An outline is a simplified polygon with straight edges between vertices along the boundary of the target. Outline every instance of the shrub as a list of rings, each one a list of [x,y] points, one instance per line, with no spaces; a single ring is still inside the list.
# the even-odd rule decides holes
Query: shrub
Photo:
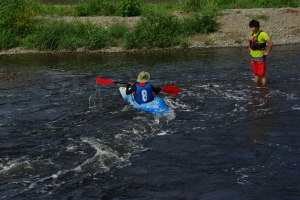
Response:
[[[118,9],[117,4],[115,4],[108,2],[103,2],[101,12],[102,15],[110,16],[113,15],[118,15],[117,13]]]
[[[257,1],[249,0],[213,0],[219,7],[220,8],[229,8],[227,9],[236,8],[267,8],[274,7],[272,8],[279,7],[277,8],[284,7],[300,7],[299,0],[255,0]]]
[[[190,17],[184,18],[181,29],[182,29],[182,34],[185,36],[193,35],[197,33],[200,33],[205,34],[211,32],[217,31],[218,27],[217,23],[214,18],[214,15],[210,14],[206,14],[196,13],[196,14]]]
[[[54,21],[49,23],[45,23],[39,26],[35,33],[26,38],[24,43],[27,48],[36,48],[40,50],[74,50],[81,47],[84,47],[91,50],[96,49],[100,49],[106,46],[107,38],[107,34],[104,28],[98,27],[89,23],[75,22],[69,23],[62,21]]]
[[[20,38],[11,32],[11,30],[1,29],[0,32],[0,51],[3,50],[9,49],[10,48],[17,47],[20,43]]]
[[[139,16],[141,12],[140,5],[138,1],[139,0],[121,0],[120,3],[119,8],[121,11],[123,17],[138,16]]]
[[[74,7],[75,12],[74,15],[77,16],[87,16],[91,14],[91,10],[90,12],[89,7],[87,3],[82,3],[84,4],[79,4]]]
[[[134,30],[128,32],[124,37],[124,47],[128,49],[133,48],[149,48],[158,47],[162,48],[176,46],[174,45],[186,46],[187,44],[183,42],[179,37],[184,37],[196,34],[197,33],[206,33],[216,31],[218,27],[213,14],[204,14],[198,13],[192,16],[181,19],[174,15],[170,13],[157,12],[149,10],[145,15],[143,15]]]
[[[107,33],[108,31],[108,45],[111,46],[116,46],[119,40],[120,41],[121,41],[126,33],[130,30],[128,28],[124,23],[117,21],[115,21],[112,26],[108,28]]]
[[[113,15],[117,14],[118,8],[118,4],[116,3],[104,0],[87,0],[86,2],[78,4],[74,6],[74,13],[72,13],[76,16],[90,16],[109,15]]]
[[[188,42],[185,40],[181,40],[180,42],[180,46],[183,50],[184,49],[188,47]]]
[[[85,24],[85,31],[84,35],[85,41],[85,47],[90,50],[94,50],[103,48],[106,46],[108,37],[107,36],[107,32],[104,28],[93,25],[89,23],[87,24]]]
[[[204,42],[204,45],[207,46],[213,46],[214,45],[214,41],[210,39],[206,39]]]
[[[216,11],[218,7],[217,5],[218,5],[215,0],[179,0],[180,5],[181,5],[185,8],[183,9],[194,11],[210,12],[214,12]]]
[[[35,23],[35,12],[32,7],[31,1],[21,0],[1,0],[0,5],[0,28],[3,29],[7,29],[11,30],[11,33],[14,34],[24,36],[32,31],[33,27]]]
[[[201,1],[203,0],[179,0],[179,3],[185,7],[187,9],[193,10],[195,11],[199,10],[201,6]]]
[[[179,43],[178,36],[180,32],[180,23],[178,17],[168,13],[162,13],[150,11],[144,16],[142,16],[140,20],[136,26],[134,30],[125,35],[125,43],[127,48],[131,47],[136,47],[140,48],[144,47],[148,48],[155,47],[168,47],[176,45]]]

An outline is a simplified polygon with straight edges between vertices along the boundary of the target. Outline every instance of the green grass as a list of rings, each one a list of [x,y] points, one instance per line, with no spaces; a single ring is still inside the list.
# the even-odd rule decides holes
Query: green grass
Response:
[[[179,46],[182,48],[186,48],[188,44],[185,39],[191,35],[200,34],[204,34],[219,30],[214,17],[219,16],[218,10],[228,8],[299,7],[299,0],[260,0],[256,1],[250,0],[180,0],[176,3],[148,3],[135,0],[122,0],[118,1],[100,0],[87,0],[80,4],[64,6],[45,5],[36,0],[0,0],[0,50],[4,50],[16,47],[23,47],[29,49],[50,50],[68,50],[72,51],[81,48],[89,50],[99,49],[114,46],[121,46],[128,49],[135,48],[161,48]],[[89,23],[75,22],[67,22],[47,19],[46,23],[42,19],[46,16],[48,18],[62,16],[101,16],[130,16],[141,15],[141,19],[135,28],[130,30],[121,22],[116,22],[110,27],[106,28]],[[263,14],[249,17],[260,20],[268,20],[268,15]],[[173,15],[173,11],[185,11],[184,18]],[[213,41],[206,41],[205,45],[213,45]]]
[[[247,17],[253,19],[257,20],[261,20],[265,21],[269,19],[269,16],[264,14],[259,14],[261,15],[246,15]]]
[[[182,10],[183,10],[182,6],[180,4],[170,3],[145,3],[141,4],[141,12],[142,14],[149,11],[150,10],[154,10],[158,12],[166,12],[171,13],[175,11]]]
[[[141,15],[150,10],[154,10],[160,12],[167,12],[171,13],[177,10],[189,12],[207,12],[209,13],[216,12],[221,9],[248,8],[269,8],[292,7],[300,7],[300,0],[256,0],[258,1],[250,0],[178,0],[178,2],[172,3],[151,3],[139,1],[140,13]],[[47,15],[70,16],[98,16],[102,15],[111,16],[122,16],[122,10],[120,10],[120,5],[122,1],[128,4],[132,0],[121,0],[117,1],[103,0],[87,0],[82,3],[73,5],[63,5],[57,6],[49,4],[47,5],[42,4],[37,0],[28,0],[38,15],[42,15],[43,16]],[[11,2],[8,0],[1,0],[5,2]],[[23,1],[21,0],[13,0],[16,1]]]
[[[234,43],[237,44],[242,44],[242,41],[238,39],[237,41],[236,39]]]
[[[220,9],[224,9],[243,8],[271,8],[290,7],[299,7],[300,5],[300,1],[298,0],[255,0],[257,1],[251,0],[214,0],[214,1],[218,6]]]
[[[180,32],[180,21],[175,15],[162,13],[153,11],[149,11],[146,15],[142,17],[138,23],[133,31],[129,32],[125,35],[125,48],[140,48],[144,47],[148,49],[154,47],[158,47],[163,48],[177,45],[180,42],[178,37]]]
[[[2,50],[6,50],[10,48],[17,47],[20,45],[21,41],[21,40],[18,36],[11,32],[11,30],[1,29],[0,32],[0,51]]]
[[[108,29],[94,25],[89,22],[84,23],[79,21],[71,22],[59,21],[55,21],[44,23],[40,23],[36,28],[33,34],[28,35],[23,41],[23,46],[27,49],[50,50],[69,50],[73,51],[79,48],[83,48],[87,50],[92,50],[101,49],[108,46],[116,46],[118,42],[129,29],[119,22],[117,22]]]
[[[214,45],[214,41],[210,39],[206,39],[204,42],[204,45],[207,46],[213,46]]]
[[[170,14],[172,13],[158,12],[152,10],[142,16],[135,29],[129,32],[125,35],[124,42],[124,47],[128,49],[135,48],[147,48],[147,49],[155,47],[163,48],[168,47],[172,47],[180,44],[185,37],[199,33],[205,33],[212,32],[217,30],[217,24],[215,20],[213,15],[197,13],[191,16],[189,16],[183,19],[180,19],[175,15]]]
[[[73,7],[69,7],[69,13],[74,16],[99,16],[104,15],[108,16],[115,15],[121,15],[121,10],[118,9],[119,4],[115,2],[106,1],[102,0],[87,0],[86,2],[75,5]],[[63,12],[67,14],[68,12]]]

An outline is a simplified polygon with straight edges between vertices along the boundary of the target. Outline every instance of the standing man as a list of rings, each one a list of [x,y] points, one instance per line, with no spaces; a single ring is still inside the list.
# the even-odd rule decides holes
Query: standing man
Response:
[[[262,86],[265,86],[267,80],[266,75],[267,71],[266,60],[266,56],[271,52],[273,45],[273,43],[270,37],[266,33],[261,30],[260,29],[259,21],[253,20],[249,22],[249,25],[251,32],[249,39],[249,44],[248,44],[250,52],[251,58],[251,63],[252,69],[254,76],[254,82],[256,86],[258,86],[260,78],[261,78]],[[268,48],[266,48],[266,43],[268,43]]]

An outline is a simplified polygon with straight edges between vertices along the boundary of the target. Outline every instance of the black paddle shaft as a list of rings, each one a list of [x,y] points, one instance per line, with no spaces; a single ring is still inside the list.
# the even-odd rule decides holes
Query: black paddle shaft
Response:
[[[125,82],[114,81],[114,83],[121,84],[127,84],[129,83]]]

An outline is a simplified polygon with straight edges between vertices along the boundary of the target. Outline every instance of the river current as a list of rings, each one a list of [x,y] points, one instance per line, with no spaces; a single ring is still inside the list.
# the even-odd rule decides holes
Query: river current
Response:
[[[18,73],[18,78],[0,82],[0,199],[297,199],[300,195],[300,98],[300,45],[287,46],[275,46],[267,59],[268,69],[268,78],[267,87],[254,87],[248,49],[233,48],[171,52],[108,54],[40,54],[5,56],[0,56],[0,69],[12,70]],[[95,83],[95,78],[100,77],[118,81],[133,82],[141,70],[148,71],[151,75],[151,83],[156,86],[174,85],[180,87],[180,95],[172,95],[161,92],[158,96],[164,98],[172,111],[168,116],[158,116],[137,110],[122,99],[118,90],[121,85],[103,85]]]

